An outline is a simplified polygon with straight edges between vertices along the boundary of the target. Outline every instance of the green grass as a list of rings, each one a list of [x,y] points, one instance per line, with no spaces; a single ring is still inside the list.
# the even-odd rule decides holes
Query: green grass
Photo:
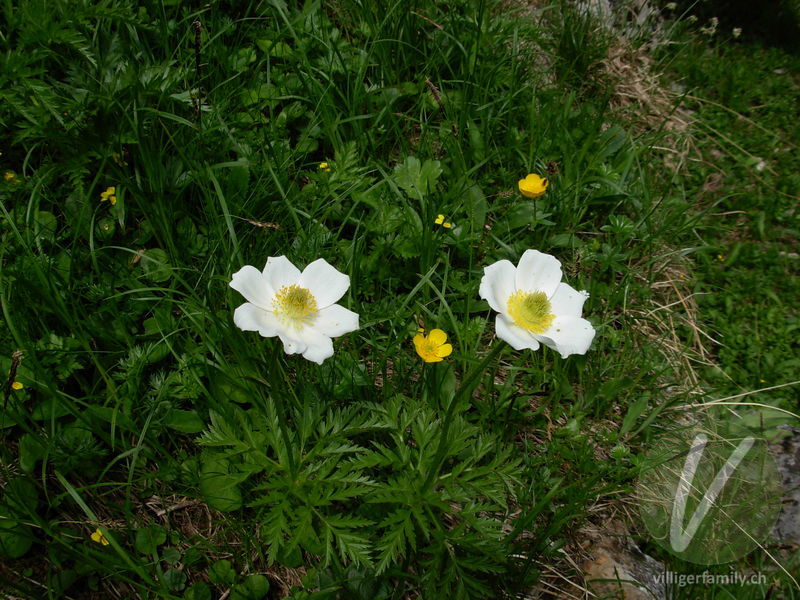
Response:
[[[789,379],[796,343],[790,329],[792,284],[780,274],[794,259],[780,254],[791,233],[796,157],[781,154],[767,183],[785,196],[746,187],[747,160],[725,148],[733,188],[702,196],[703,171],[692,171],[672,192],[649,147],[659,138],[637,136],[611,108],[611,83],[598,68],[610,39],[592,34],[592,21],[561,3],[545,9],[542,22],[487,1],[431,2],[210,2],[197,10],[176,2],[29,2],[5,5],[0,76],[1,168],[14,173],[0,182],[0,303],[4,318],[0,368],[25,388],[6,392],[0,418],[0,579],[5,593],[26,597],[211,598],[231,590],[230,598],[486,598],[521,592],[537,584],[541,566],[559,559],[594,502],[630,488],[639,467],[633,455],[659,433],[659,415],[692,392],[643,328],[659,292],[650,285],[689,253],[710,327],[735,338],[718,351],[719,368],[702,375],[713,397]],[[279,341],[236,329],[231,315],[244,299],[228,286],[233,272],[283,254],[301,268],[321,256],[351,279],[341,304],[360,314],[360,330],[334,340],[335,354],[320,366],[284,353]],[[564,359],[550,349],[518,352],[494,336],[494,314],[477,293],[484,267],[500,259],[516,261],[530,247],[555,255],[564,264],[564,281],[591,294],[583,310],[598,332],[589,353]],[[420,326],[446,330],[455,352],[440,364],[422,364],[410,341]],[[794,89],[777,78],[759,93],[782,99],[758,131],[765,149],[774,127],[797,127],[785,115]],[[720,57],[670,58],[674,68],[705,83]],[[517,194],[517,181],[531,171],[551,178],[547,194],[532,201]],[[735,107],[751,73],[731,67],[727,96],[713,101]],[[729,239],[733,226],[713,213],[743,209],[752,226],[741,239]],[[702,124],[727,131],[732,113],[705,103]],[[116,187],[116,204],[100,201],[109,185]],[[438,213],[454,224],[449,230],[434,224]],[[758,308],[757,327],[741,298]],[[89,538],[98,526],[110,545]],[[778,398],[790,407],[792,387]]]
[[[678,182],[699,218],[693,230],[694,291],[701,325],[707,337],[704,342],[710,364],[701,371],[704,387],[716,398],[729,397],[740,406],[715,416],[744,426],[773,442],[785,435],[777,426],[797,425],[798,403],[797,282],[797,200],[800,196],[800,180],[797,175],[797,123],[793,116],[800,90],[796,76],[798,56],[781,50],[734,41],[725,33],[710,40],[705,36],[683,32],[659,59],[667,80],[684,88],[683,107],[691,110],[695,123],[692,129],[696,151]],[[698,585],[672,588],[675,598],[761,598],[780,591],[787,597],[797,597],[797,582],[788,575],[797,573],[797,551],[790,546],[766,543],[766,552],[756,552],[741,561],[710,570],[716,573],[764,573],[768,583],[755,585]],[[701,573],[703,568],[665,557],[675,573]]]

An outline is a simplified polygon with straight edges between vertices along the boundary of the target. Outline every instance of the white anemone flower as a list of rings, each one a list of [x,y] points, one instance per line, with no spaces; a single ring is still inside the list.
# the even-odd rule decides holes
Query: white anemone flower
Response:
[[[561,263],[553,256],[534,250],[528,250],[522,255],[517,268],[509,260],[501,260],[485,268],[479,291],[480,296],[498,313],[496,317],[496,332],[498,337],[507,342],[516,350],[529,349],[536,350],[543,344],[557,351],[565,358],[572,354],[585,354],[595,335],[595,331],[590,323],[581,317],[582,306],[589,295],[586,291],[578,291],[561,281],[562,274]]]
[[[243,267],[233,275],[229,285],[244,296],[247,301],[234,311],[234,322],[241,330],[256,331],[263,337],[279,337],[287,354],[302,354],[304,358],[320,364],[334,353],[332,338],[357,330],[359,326],[359,315],[335,303],[342,297],[349,287],[349,278],[321,258],[309,264],[302,273],[285,256],[269,257],[263,271],[249,265]]]

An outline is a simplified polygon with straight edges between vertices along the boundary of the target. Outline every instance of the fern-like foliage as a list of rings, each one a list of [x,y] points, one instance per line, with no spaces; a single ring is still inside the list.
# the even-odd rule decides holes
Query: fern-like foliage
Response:
[[[224,416],[212,412],[211,425],[198,441],[247,475],[249,507],[255,511],[259,525],[258,536],[273,561],[301,551],[319,557],[321,567],[361,569],[375,579],[419,580],[431,597],[486,598],[490,593],[492,575],[506,571],[510,544],[503,531],[509,503],[520,477],[519,462],[512,455],[512,450],[458,416],[445,428],[441,415],[424,403],[399,396],[382,405],[356,405],[346,408],[324,408],[322,404],[308,404],[280,418],[278,405],[270,399],[258,408],[233,408]],[[447,429],[442,462],[436,460],[442,437]],[[403,572],[403,564],[418,564],[420,573]]]

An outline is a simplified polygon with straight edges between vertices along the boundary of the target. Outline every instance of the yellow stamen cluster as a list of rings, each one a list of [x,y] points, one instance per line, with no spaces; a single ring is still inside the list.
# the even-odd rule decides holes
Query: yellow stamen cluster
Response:
[[[551,326],[555,316],[551,311],[552,307],[545,293],[541,292],[528,292],[520,290],[509,297],[507,305],[509,314],[516,325],[532,333],[541,334]]]
[[[319,311],[316,300],[309,290],[296,285],[282,286],[273,300],[273,312],[284,324],[293,326],[298,329],[302,329],[305,325],[310,325],[314,322]]]
[[[115,205],[117,200],[116,195],[115,187],[110,185],[105,191],[101,193],[101,202],[105,201],[109,201],[111,205]]]

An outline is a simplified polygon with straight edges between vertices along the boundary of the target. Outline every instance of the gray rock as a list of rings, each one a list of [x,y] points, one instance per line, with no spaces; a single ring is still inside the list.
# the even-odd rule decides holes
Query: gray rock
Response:
[[[792,428],[784,426],[790,433],[780,441],[770,445],[770,451],[775,458],[776,463],[785,492],[782,508],[773,531],[773,537],[783,542],[800,545],[800,428]]]
[[[631,537],[624,524],[618,521],[613,521],[606,524],[603,531],[594,536],[588,551],[592,558],[585,562],[582,566],[587,583],[598,596],[620,598],[627,600],[666,600],[665,568],[662,563],[642,552]]]

